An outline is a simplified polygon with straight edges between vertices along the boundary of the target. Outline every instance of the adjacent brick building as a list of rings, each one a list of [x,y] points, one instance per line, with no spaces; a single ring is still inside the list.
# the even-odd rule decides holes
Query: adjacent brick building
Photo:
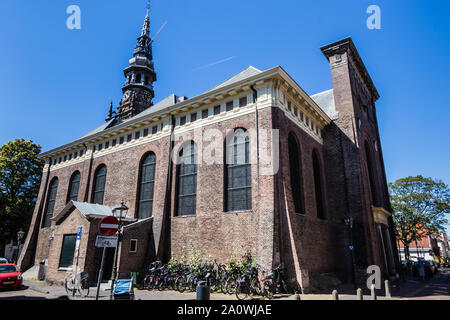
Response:
[[[153,83],[156,79],[153,65],[148,15],[129,66],[125,70],[124,97],[115,113],[112,107],[104,124],[76,141],[41,154],[46,163],[31,226],[19,261],[22,271],[47,260],[46,280],[50,282],[62,282],[70,265],[73,236],[79,226],[83,227],[78,263],[80,270],[87,270],[95,281],[101,253],[95,246],[98,222],[123,200],[128,208],[129,218],[119,253],[119,271],[125,273],[143,269],[156,259],[167,260],[172,256],[178,259],[195,251],[202,256],[215,258],[219,262],[226,262],[233,253],[251,251],[258,263],[267,269],[275,267],[282,261],[287,268],[290,280],[309,290],[311,279],[323,273],[334,273],[345,279],[352,273],[349,234],[343,218],[353,217],[353,242],[358,270],[364,271],[370,265],[379,265],[386,276],[395,275],[398,269],[398,255],[394,235],[375,105],[379,95],[351,39],[347,38],[321,48],[331,68],[333,89],[309,97],[281,66],[262,71],[249,67],[213,89],[191,99],[172,95],[153,106]],[[106,278],[110,275],[113,251],[109,250],[107,256]]]

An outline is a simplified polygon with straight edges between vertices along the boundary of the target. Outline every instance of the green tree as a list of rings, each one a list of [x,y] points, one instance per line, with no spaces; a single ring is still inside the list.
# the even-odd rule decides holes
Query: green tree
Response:
[[[29,226],[39,188],[43,165],[43,161],[37,158],[38,155],[41,151],[41,146],[29,141],[22,139],[16,139],[0,147],[0,248],[3,249],[5,244],[11,240],[15,240],[17,232],[21,229],[27,233]]]
[[[450,213],[450,194],[448,186],[440,180],[429,178],[425,178],[419,175],[415,177],[409,177],[397,180],[393,183],[389,183],[389,189],[393,214],[393,218],[398,239],[405,245],[405,257],[409,262],[409,244],[414,241],[419,241],[424,237],[445,231],[445,225],[449,222],[446,218],[446,214]]]

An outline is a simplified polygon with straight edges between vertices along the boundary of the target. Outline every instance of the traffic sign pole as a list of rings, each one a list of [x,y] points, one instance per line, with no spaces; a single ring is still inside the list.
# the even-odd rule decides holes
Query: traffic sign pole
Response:
[[[103,271],[105,256],[106,251],[106,247],[103,247],[103,250],[101,264],[100,268],[98,281],[97,286],[96,299],[97,301],[99,296],[100,286],[102,281],[103,275]]]

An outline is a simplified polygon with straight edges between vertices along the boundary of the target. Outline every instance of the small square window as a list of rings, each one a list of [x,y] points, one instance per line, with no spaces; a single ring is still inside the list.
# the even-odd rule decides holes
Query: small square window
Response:
[[[180,125],[185,125],[186,123],[186,116],[184,116],[180,118]]]
[[[191,116],[191,122],[195,122],[197,119],[197,113],[192,113]]]
[[[153,126],[152,129],[152,134],[156,134],[158,130],[158,126]]]
[[[143,136],[146,137],[147,137],[149,132],[148,128],[146,128],[145,130],[144,128]]]
[[[220,114],[220,105],[216,106],[214,108],[214,115],[216,115]]]
[[[130,242],[130,252],[134,253],[137,252],[137,240],[135,239],[131,239]]]
[[[244,107],[248,104],[247,100],[247,96],[240,98],[239,103],[239,107]]]
[[[233,101],[230,101],[226,103],[226,111],[230,111],[233,110]]]
[[[203,119],[207,118],[209,114],[209,110],[207,109],[206,109],[202,111],[202,119]]]

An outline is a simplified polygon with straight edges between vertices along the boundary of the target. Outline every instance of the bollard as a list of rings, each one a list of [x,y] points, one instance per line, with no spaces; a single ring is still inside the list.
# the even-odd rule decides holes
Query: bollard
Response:
[[[363,300],[363,293],[361,288],[358,288],[357,291],[357,300]]]
[[[390,288],[389,285],[389,281],[387,280],[385,280],[385,286],[386,298],[391,298]]]
[[[196,300],[210,300],[210,287],[208,286],[206,281],[199,281],[196,288]]]
[[[371,288],[371,300],[377,300],[376,290],[375,285],[372,285]]]
[[[337,290],[333,290],[332,295],[332,300],[339,300],[339,298]]]

